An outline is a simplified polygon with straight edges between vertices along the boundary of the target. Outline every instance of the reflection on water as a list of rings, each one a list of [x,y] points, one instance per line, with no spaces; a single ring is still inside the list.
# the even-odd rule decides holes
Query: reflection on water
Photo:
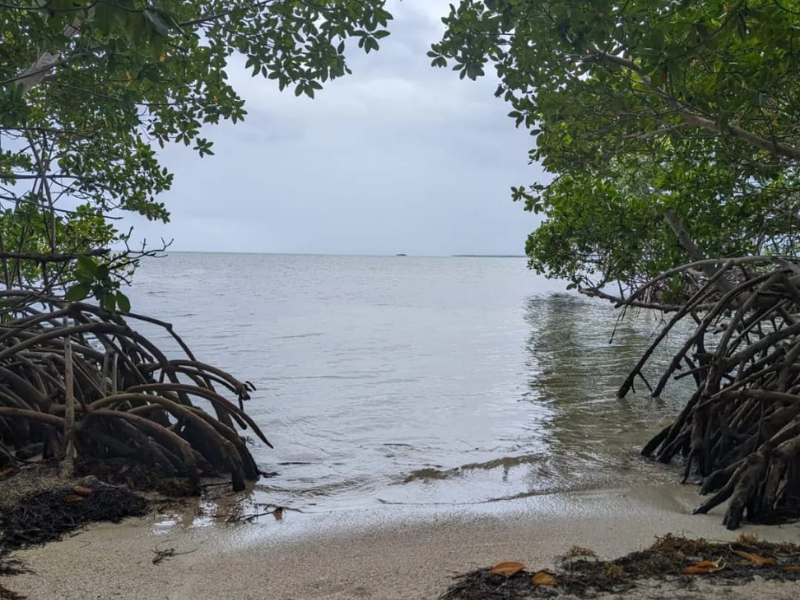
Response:
[[[671,420],[680,408],[688,389],[673,385],[668,391],[673,394],[656,400],[643,393],[618,400],[617,392],[621,382],[652,341],[654,333],[661,324],[660,315],[646,311],[630,312],[617,322],[618,314],[609,306],[566,294],[554,294],[546,298],[530,300],[526,318],[531,327],[528,349],[531,355],[530,391],[525,400],[552,406],[552,415],[542,426],[553,460],[553,475],[564,488],[596,487],[641,482],[641,478],[666,475],[662,467],[652,468],[637,455],[642,443]],[[660,374],[669,362],[669,350],[680,344],[682,338],[672,335],[649,363],[650,373]]]
[[[264,469],[280,475],[257,484],[264,500],[317,512],[383,504],[409,505],[474,504],[556,491],[608,487],[668,477],[668,473],[637,458],[639,445],[676,413],[683,392],[654,402],[645,393],[618,401],[615,390],[651,340],[659,322],[653,313],[631,313],[616,324],[618,313],[606,304],[559,292],[562,285],[539,278],[525,269],[525,260],[499,259],[177,254],[142,268],[132,295],[137,309],[173,322],[200,358],[254,382],[260,390],[246,408],[276,445],[275,451],[256,446],[254,454]],[[655,369],[665,366],[663,351],[653,359]],[[146,331],[169,345],[159,331]]]
[[[675,384],[669,389],[674,395],[655,400],[643,395],[619,399],[615,396],[621,382],[653,339],[653,333],[661,324],[659,315],[643,311],[630,313],[617,323],[617,315],[610,307],[573,295],[554,293],[525,300],[524,321],[529,325],[525,360],[527,389],[522,392],[517,410],[520,422],[526,413],[535,417],[524,425],[525,433],[517,436],[515,444],[506,450],[512,454],[444,470],[427,468],[412,472],[403,483],[467,478],[470,490],[464,496],[474,503],[477,494],[483,501],[492,502],[545,493],[640,484],[674,478],[664,467],[652,465],[640,458],[638,452],[643,442],[673,418],[690,389]],[[669,349],[679,345],[681,339],[673,336],[653,358],[649,366],[651,372],[658,374],[667,367]]]

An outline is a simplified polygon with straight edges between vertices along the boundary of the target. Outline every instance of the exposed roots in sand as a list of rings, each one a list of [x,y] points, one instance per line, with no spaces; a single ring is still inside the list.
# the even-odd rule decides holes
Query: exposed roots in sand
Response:
[[[621,398],[631,391],[637,378],[642,380],[653,396],[659,396],[672,378],[692,377],[697,387],[678,418],[645,445],[642,454],[667,464],[679,455],[685,459],[684,483],[695,473],[702,479],[701,494],[714,494],[694,511],[702,514],[730,499],[723,523],[730,529],[738,528],[744,518],[759,522],[773,522],[800,512],[800,262],[769,257],[748,257],[740,259],[694,262],[653,279],[620,304],[628,306],[641,306],[641,298],[656,297],[666,281],[679,282],[690,293],[639,361],[618,392]],[[642,372],[654,350],[680,321],[693,319],[696,326],[655,386],[651,386]]]

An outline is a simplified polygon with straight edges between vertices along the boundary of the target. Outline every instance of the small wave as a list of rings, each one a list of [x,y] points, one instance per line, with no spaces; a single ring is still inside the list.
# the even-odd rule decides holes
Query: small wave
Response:
[[[615,492],[628,488],[620,488],[616,486],[590,485],[560,486],[554,485],[548,488],[523,492],[505,496],[501,496],[472,501],[430,502],[414,502],[394,501],[377,498],[377,502],[384,505],[409,506],[475,506],[514,501],[530,498],[554,496],[566,493],[572,494],[595,493],[599,491]]]
[[[490,470],[498,468],[508,469],[522,465],[545,461],[546,457],[540,454],[529,454],[515,457],[502,457],[479,463],[470,463],[451,469],[443,469],[432,467],[428,467],[413,471],[406,476],[402,483],[410,483],[414,481],[428,481],[439,480],[463,476],[467,471],[484,470]]]
[[[271,377],[262,377],[261,380],[266,381],[306,380],[352,380],[375,379],[375,375],[364,374],[362,375],[354,375],[350,376],[346,375],[325,375],[303,376],[293,376]]]
[[[300,339],[304,338],[317,337],[324,335],[323,333],[319,332],[312,332],[308,333],[283,336],[277,336],[272,339],[279,340]]]
[[[445,471],[435,468],[424,468],[412,472],[404,479],[403,483],[410,483],[417,480],[426,481],[446,479],[453,474],[457,470]]]

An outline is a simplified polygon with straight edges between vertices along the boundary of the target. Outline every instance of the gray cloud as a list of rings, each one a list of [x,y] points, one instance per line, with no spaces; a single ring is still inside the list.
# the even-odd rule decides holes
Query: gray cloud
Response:
[[[279,92],[274,82],[252,77],[238,64],[231,69],[231,81],[247,101],[248,118],[244,123],[220,125],[208,131],[217,155],[200,159],[187,148],[170,147],[159,157],[176,175],[175,187],[162,198],[172,212],[172,224],[162,226],[133,219],[138,237],[175,239],[174,250],[383,254],[522,253],[526,235],[536,226],[535,218],[510,201],[509,186],[544,178],[539,167],[527,165],[527,152],[534,142],[524,130],[516,130],[507,115],[509,107],[492,96],[497,83],[491,76],[477,83],[460,80],[454,71],[431,68],[425,53],[441,33],[447,0],[407,0],[390,4],[395,20],[391,25],[392,35],[382,41],[379,53],[352,54],[353,75],[331,83],[313,100]]]

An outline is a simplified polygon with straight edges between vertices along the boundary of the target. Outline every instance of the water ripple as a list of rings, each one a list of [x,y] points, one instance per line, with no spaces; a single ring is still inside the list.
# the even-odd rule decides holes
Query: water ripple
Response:
[[[424,504],[497,502],[546,492],[622,485],[640,479],[672,475],[636,457],[639,445],[673,416],[687,390],[678,386],[657,403],[643,395],[617,401],[616,389],[651,339],[659,318],[645,312],[630,312],[620,323],[611,306],[564,292],[562,283],[546,281],[526,270],[524,259],[478,259],[188,254],[176,253],[161,261],[144,264],[130,293],[136,310],[176,324],[176,329],[201,359],[250,380],[260,388],[246,407],[277,448],[254,447],[263,469],[280,473],[258,485],[270,501],[330,510],[381,503]],[[167,335],[143,323],[141,330],[175,353],[179,348]],[[663,353],[653,357],[654,375],[667,364]],[[238,273],[258,274],[243,281]],[[667,344],[680,343],[676,335]]]

